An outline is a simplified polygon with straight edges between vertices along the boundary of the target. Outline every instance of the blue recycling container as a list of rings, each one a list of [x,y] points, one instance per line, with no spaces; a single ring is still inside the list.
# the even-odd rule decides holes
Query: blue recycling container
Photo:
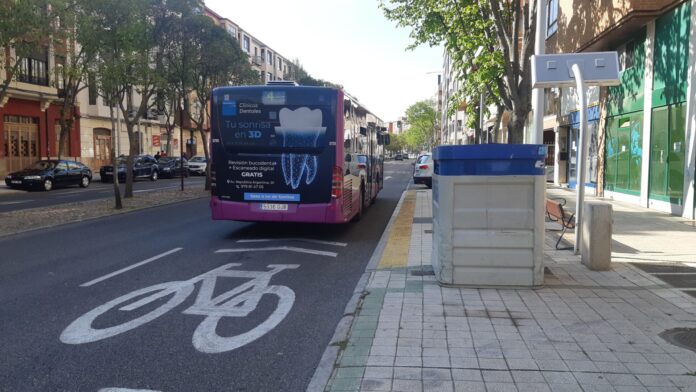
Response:
[[[543,204],[545,188],[545,159],[547,155],[547,145],[535,145],[487,144],[476,145],[441,146],[434,149],[433,202],[433,242],[432,263],[436,278],[441,284],[448,285],[476,287],[534,287],[543,284],[544,209]]]

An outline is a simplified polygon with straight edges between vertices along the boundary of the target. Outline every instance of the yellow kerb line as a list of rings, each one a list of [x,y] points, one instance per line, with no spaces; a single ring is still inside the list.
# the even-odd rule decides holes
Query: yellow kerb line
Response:
[[[400,210],[389,235],[388,241],[377,268],[382,269],[399,268],[407,266],[414,212],[416,201],[416,192],[412,190],[407,192]]]

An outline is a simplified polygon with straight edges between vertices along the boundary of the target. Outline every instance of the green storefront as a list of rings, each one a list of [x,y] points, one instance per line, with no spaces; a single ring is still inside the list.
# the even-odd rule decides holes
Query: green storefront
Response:
[[[652,117],[650,149],[649,199],[682,206],[684,201],[683,193],[685,160],[686,107],[688,79],[689,41],[691,4],[688,2],[657,19],[655,25],[655,53],[653,59],[654,73],[652,99]]]
[[[691,3],[687,2],[655,20],[654,52],[653,57],[653,88],[650,100],[651,114],[649,151],[644,151],[644,101],[646,54],[646,28],[635,34],[633,39],[614,49],[619,51],[622,71],[620,75],[621,85],[608,89],[605,158],[605,190],[641,197],[641,181],[648,179],[648,197],[651,206],[655,203],[662,204],[658,208],[666,210],[672,205],[682,206],[684,202],[683,190],[685,162],[686,108],[688,75],[690,19]],[[649,171],[647,177],[642,175],[643,159],[649,159]]]
[[[636,196],[640,196],[643,152],[643,120],[644,98],[645,52],[646,30],[642,29],[635,36],[633,40],[627,42],[615,49],[622,53],[621,59],[620,86],[609,88],[607,104],[607,112],[605,152],[605,190]]]

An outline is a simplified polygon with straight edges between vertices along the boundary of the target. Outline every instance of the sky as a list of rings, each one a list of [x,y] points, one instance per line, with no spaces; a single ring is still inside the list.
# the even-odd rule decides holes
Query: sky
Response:
[[[346,91],[384,121],[392,121],[405,114],[407,107],[421,100],[434,98],[437,92],[437,77],[441,72],[443,60],[442,48],[423,45],[414,50],[405,50],[412,41],[409,37],[410,29],[397,28],[395,22],[387,20],[379,6],[379,0],[205,0],[206,5],[215,12],[239,25],[243,29],[289,60],[299,59],[301,64],[312,77],[343,85]]]

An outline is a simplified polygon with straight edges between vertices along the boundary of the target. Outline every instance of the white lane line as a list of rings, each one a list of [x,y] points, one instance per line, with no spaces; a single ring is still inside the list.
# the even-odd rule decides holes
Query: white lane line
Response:
[[[139,389],[119,388],[102,388],[97,391],[99,392],[162,392],[157,390],[143,389]]]
[[[151,189],[139,190],[133,191],[133,193],[137,193],[150,192],[157,191],[165,189],[172,189],[181,187],[179,186],[171,186],[169,187],[155,188]]]
[[[88,282],[81,284],[80,287],[88,287],[130,270],[141,266],[161,258],[182,250],[184,248],[175,248],[173,249],[155,256],[122,269],[103,276]]]
[[[220,249],[214,253],[230,253],[249,252],[272,251],[277,251],[277,250],[294,252],[318,255],[332,257],[337,257],[337,253],[334,252],[322,251],[311,249],[295,247],[283,246],[277,247],[251,248]]]
[[[16,201],[0,202],[0,205],[12,205],[28,203],[33,201],[35,200],[25,200],[21,201]]]
[[[387,176],[383,179],[388,180],[392,178],[394,177],[391,176]]]
[[[81,190],[77,191],[61,192],[57,192],[57,195],[70,195],[75,194],[84,193],[88,190]]]
[[[312,243],[343,247],[345,247],[349,244],[341,242],[327,241],[311,239],[301,238],[277,238],[273,239],[242,239],[235,241],[238,243],[257,243],[262,242],[285,241],[294,241]]]

